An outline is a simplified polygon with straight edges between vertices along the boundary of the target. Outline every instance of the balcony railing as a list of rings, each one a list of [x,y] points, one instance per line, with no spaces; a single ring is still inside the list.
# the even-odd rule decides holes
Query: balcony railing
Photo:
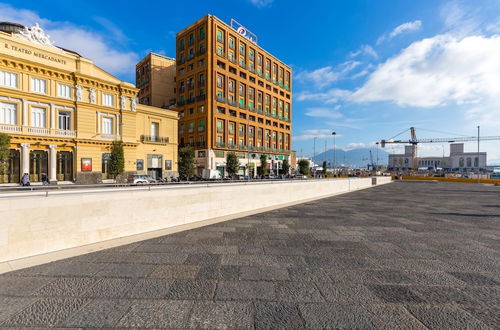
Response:
[[[191,104],[195,102],[195,98],[188,98],[186,101],[187,104]]]
[[[196,97],[197,102],[198,101],[202,101],[206,99],[206,95],[204,94],[202,95],[200,95]]]
[[[185,63],[185,59],[179,59],[177,62],[178,65],[181,65]]]
[[[224,133],[224,129],[219,127],[218,129],[217,127],[217,132],[220,133]]]
[[[199,81],[198,84],[199,88],[200,87],[205,85],[205,81],[203,80],[204,81]]]
[[[187,61],[189,61],[193,59],[194,59],[195,55],[193,54],[191,54],[187,56]]]
[[[71,130],[66,130],[56,129],[55,131],[55,135],[63,136],[74,137],[76,136],[76,132]]]
[[[17,125],[0,124],[0,131],[11,132],[22,132],[22,127]]]
[[[228,103],[230,106],[237,107],[238,105],[238,103],[234,101],[230,100],[229,99]]]
[[[188,131],[188,133],[193,133],[194,132],[194,128],[189,128]]]
[[[240,103],[239,106],[241,109],[246,109],[246,108],[245,104]]]
[[[50,129],[48,128],[32,127],[28,127],[28,133],[30,133],[46,135],[50,134]]]
[[[206,50],[207,49],[200,49],[197,53],[198,56],[201,55],[205,54]]]
[[[158,143],[169,143],[169,137],[163,137],[147,135],[142,135],[140,136],[140,140],[141,142]]]
[[[179,92],[182,93],[185,91],[185,87],[179,87]]]
[[[199,126],[198,128],[198,132],[203,132],[205,130],[204,126]]]
[[[217,144],[218,147],[222,147],[222,148],[226,147],[225,143],[219,142]]]
[[[218,102],[225,103],[226,103],[226,99],[224,97],[218,96],[216,97],[218,98],[216,98]]]
[[[183,100],[179,100],[177,104],[180,106],[181,106],[185,105],[185,101]]]

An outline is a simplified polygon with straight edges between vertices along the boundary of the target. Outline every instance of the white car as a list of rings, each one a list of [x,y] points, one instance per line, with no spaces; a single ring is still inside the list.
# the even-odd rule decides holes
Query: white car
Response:
[[[150,176],[151,175],[143,174],[133,174],[128,177],[128,183],[135,184],[141,184],[154,183],[157,181]]]

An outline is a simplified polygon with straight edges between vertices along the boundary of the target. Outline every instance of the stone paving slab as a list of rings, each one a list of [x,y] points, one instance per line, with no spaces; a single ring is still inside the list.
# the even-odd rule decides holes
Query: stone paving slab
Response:
[[[67,259],[0,275],[0,328],[50,327],[67,328],[129,328],[262,329],[279,328],[296,329],[345,328],[368,329],[499,329],[500,322],[500,188],[484,185],[422,182],[396,182],[391,184],[293,206]]]

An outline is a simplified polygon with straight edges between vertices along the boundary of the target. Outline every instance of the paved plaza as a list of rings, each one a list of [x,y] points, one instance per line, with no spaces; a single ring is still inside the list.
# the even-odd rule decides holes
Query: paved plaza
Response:
[[[0,275],[0,327],[49,327],[224,328],[292,328],[477,329],[500,328],[500,187],[471,184],[420,182],[395,182],[395,183],[259,214]]]

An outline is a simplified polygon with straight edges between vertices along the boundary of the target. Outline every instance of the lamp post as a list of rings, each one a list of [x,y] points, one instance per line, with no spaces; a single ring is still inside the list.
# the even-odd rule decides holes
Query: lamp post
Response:
[[[314,165],[314,160],[316,155],[315,150],[315,146],[317,137],[314,137],[313,152],[313,158],[312,160]],[[313,165],[314,173],[314,179],[316,176],[316,169]]]
[[[336,172],[336,141],[335,143],[336,132],[334,131],[332,132],[333,140],[333,173],[335,176]]]

